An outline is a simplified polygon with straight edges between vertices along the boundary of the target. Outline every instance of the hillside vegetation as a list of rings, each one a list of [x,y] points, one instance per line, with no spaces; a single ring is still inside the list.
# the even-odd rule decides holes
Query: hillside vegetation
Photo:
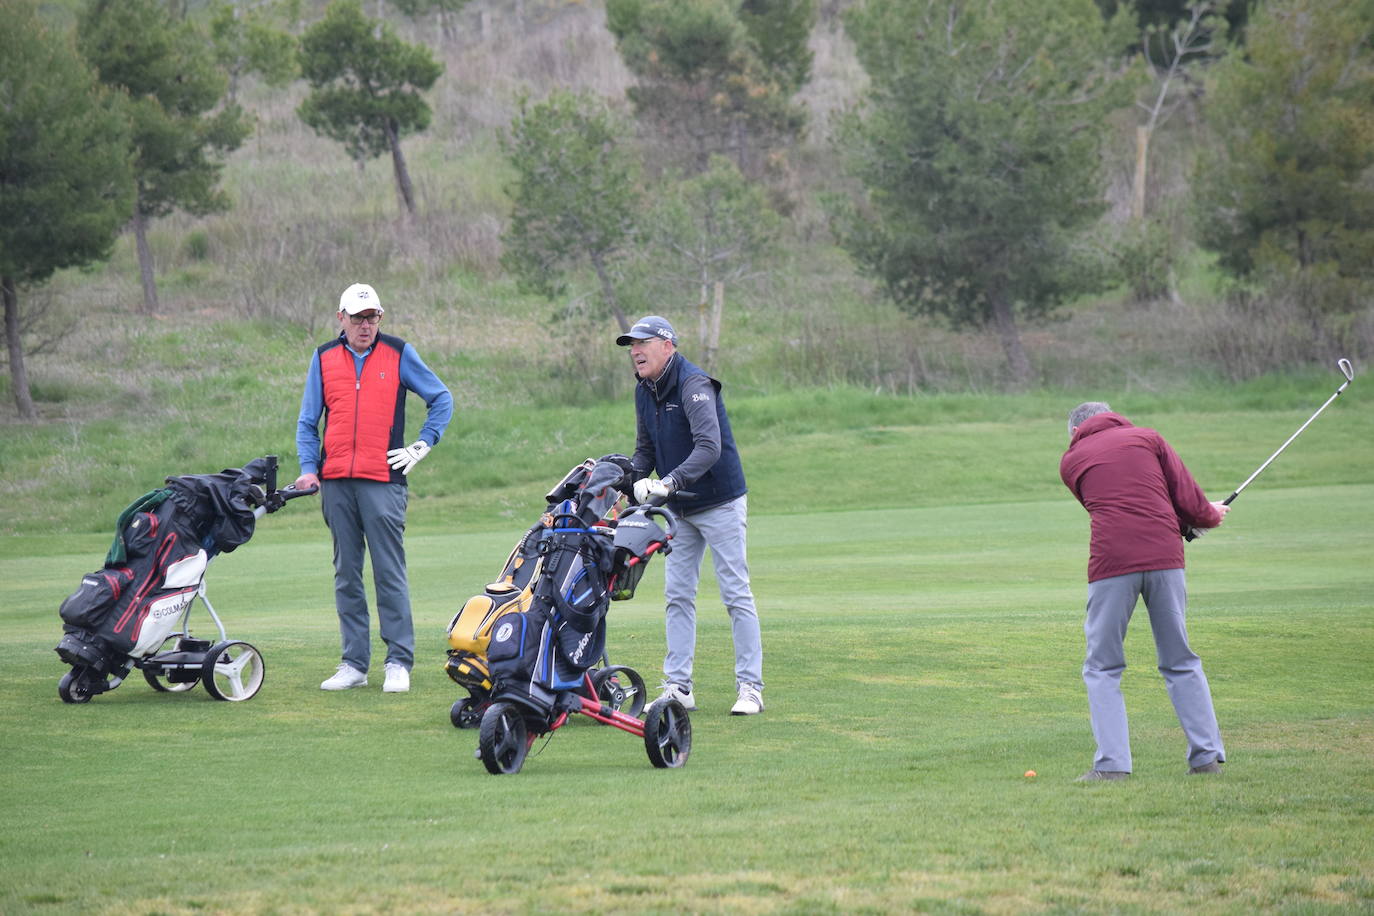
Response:
[[[141,315],[139,270],[132,237],[121,237],[108,264],[60,272],[47,284],[24,291],[25,314],[34,319],[27,365],[40,420],[19,422],[6,375],[0,379],[0,473],[11,495],[2,526],[9,533],[102,527],[110,510],[150,479],[237,463],[270,450],[294,470],[292,428],[309,351],[331,335],[338,292],[353,281],[373,283],[387,307],[385,330],[412,341],[453,391],[460,411],[450,434],[455,467],[434,473],[435,497],[543,480],[583,456],[630,447],[629,372],[589,276],[575,275],[555,300],[523,293],[500,261],[514,175],[498,144],[522,97],[541,98],[555,87],[594,93],[621,107],[634,79],[620,59],[601,2],[474,0],[458,15],[412,21],[387,8],[388,22],[403,39],[429,45],[446,70],[430,94],[434,123],[405,143],[417,200],[417,218],[403,220],[387,158],[354,163],[337,143],[313,134],[296,115],[305,84],[275,89],[246,76],[237,91],[255,126],[250,138],[228,157],[221,182],[233,208],[201,218],[175,212],[148,227],[161,301],[157,314]],[[812,36],[812,76],[797,96],[808,113],[808,131],[790,155],[786,183],[773,189],[786,217],[780,246],[765,267],[729,289],[717,362],[744,438],[759,437],[762,418],[775,415],[779,435],[824,429],[862,448],[867,430],[982,417],[983,409],[1057,418],[1073,396],[1184,406],[1203,396],[1268,408],[1307,404],[1311,388],[1323,389],[1336,356],[1367,356],[1373,324],[1368,309],[1321,319],[1294,305],[1290,292],[1239,295],[1206,255],[1187,244],[1175,264],[1167,295],[1140,300],[1127,285],[1075,301],[1022,330],[1034,378],[1025,400],[988,398],[1010,385],[1000,343],[990,329],[951,329],[899,309],[862,275],[834,239],[820,197],[838,178],[832,128],[868,85],[842,24],[843,3],[823,3]],[[1196,111],[1186,108],[1156,132],[1150,202],[1166,229],[1187,235],[1182,211],[1192,159],[1205,138]],[[1134,119],[1125,111],[1115,117],[1103,158],[1108,209],[1097,237],[1106,246],[1123,238],[1134,159]],[[697,290],[689,285],[670,298],[628,299],[628,313],[665,313],[678,324],[689,357],[699,350]],[[318,19],[324,3],[302,3],[298,28]]]

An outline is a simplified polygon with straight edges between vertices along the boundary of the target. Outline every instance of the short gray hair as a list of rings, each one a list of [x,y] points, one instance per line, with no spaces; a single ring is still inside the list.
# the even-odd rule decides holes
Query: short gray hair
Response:
[[[1069,413],[1068,422],[1068,431],[1071,436],[1074,429],[1090,417],[1111,411],[1110,406],[1104,402],[1084,402],[1076,407]]]

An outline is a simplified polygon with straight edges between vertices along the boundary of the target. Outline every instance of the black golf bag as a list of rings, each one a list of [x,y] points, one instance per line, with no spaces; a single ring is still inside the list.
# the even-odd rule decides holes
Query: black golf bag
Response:
[[[230,552],[253,537],[257,517],[277,509],[300,492],[276,490],[277,457],[267,455],[239,468],[215,474],[167,477],[164,487],[144,495],[123,511],[117,520],[115,537],[102,568],[83,577],[80,586],[62,602],[59,612],[65,632],[55,651],[73,669],[58,690],[64,700],[79,703],[117,686],[134,666],[156,654],[173,634],[199,592],[208,563],[217,554]],[[197,665],[211,643],[193,640]]]

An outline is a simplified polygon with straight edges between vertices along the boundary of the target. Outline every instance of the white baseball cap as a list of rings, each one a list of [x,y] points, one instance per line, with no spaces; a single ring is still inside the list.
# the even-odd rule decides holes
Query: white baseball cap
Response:
[[[373,286],[363,283],[355,283],[347,288],[340,297],[339,309],[351,316],[367,310],[374,310],[379,314],[385,312]]]

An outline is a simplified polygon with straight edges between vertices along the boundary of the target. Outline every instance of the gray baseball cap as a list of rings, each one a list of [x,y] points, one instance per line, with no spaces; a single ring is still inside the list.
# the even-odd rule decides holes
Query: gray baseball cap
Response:
[[[634,324],[628,332],[618,337],[616,341],[619,346],[628,346],[635,340],[643,340],[655,338],[660,338],[676,343],[677,336],[671,324],[665,318],[655,315],[650,315],[642,318]]]

